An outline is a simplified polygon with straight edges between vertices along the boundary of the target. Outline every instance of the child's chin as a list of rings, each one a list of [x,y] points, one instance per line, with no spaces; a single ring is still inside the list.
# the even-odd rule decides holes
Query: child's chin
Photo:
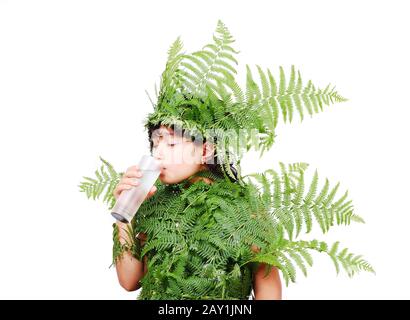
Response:
[[[162,182],[160,183],[167,184],[175,184],[180,182],[178,181],[176,181],[165,174],[160,174],[159,179]]]
[[[164,174],[160,174],[159,177],[159,179],[162,183],[167,184],[169,183],[169,180],[168,180],[166,175]]]

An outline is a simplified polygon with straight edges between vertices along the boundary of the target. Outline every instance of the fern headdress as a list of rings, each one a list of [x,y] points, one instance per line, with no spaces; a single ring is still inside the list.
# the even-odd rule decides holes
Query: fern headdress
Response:
[[[214,142],[222,170],[234,178],[229,163],[240,169],[241,155],[252,148],[260,152],[260,156],[274,144],[276,126],[280,119],[291,122],[296,112],[302,120],[305,114],[311,115],[323,110],[324,105],[347,100],[329,85],[324,89],[316,88],[310,80],[304,86],[300,73],[292,66],[289,78],[285,76],[284,69],[280,67],[279,80],[275,79],[269,69],[263,70],[258,64],[256,67],[260,85],[255,81],[250,67],[246,65],[246,89],[242,90],[235,78],[238,62],[236,56],[239,52],[232,47],[235,41],[223,23],[219,20],[213,39],[213,43],[205,45],[201,50],[189,54],[182,51],[183,46],[179,36],[168,50],[168,59],[161,77],[160,88],[156,104],[151,102],[155,111],[147,116],[145,123],[146,128],[159,124],[175,125],[188,131],[194,136],[199,135],[206,140]]]
[[[343,268],[350,277],[361,270],[374,272],[371,265],[359,255],[352,254],[337,241],[332,245],[320,240],[303,240],[299,238],[302,233],[309,233],[315,223],[324,234],[334,225],[347,225],[353,222],[364,223],[363,219],[355,213],[347,192],[337,198],[339,183],[332,187],[328,179],[320,188],[317,170],[309,183],[305,178],[307,163],[279,164],[279,168],[241,176],[240,171],[240,156],[242,151],[260,150],[260,156],[273,145],[278,121],[291,122],[296,113],[302,120],[306,114],[312,115],[323,110],[325,105],[346,100],[329,85],[322,89],[315,87],[310,80],[304,86],[299,72],[292,66],[289,76],[285,76],[284,68],[279,67],[279,80],[275,79],[270,70],[256,66],[259,79],[255,81],[250,67],[246,66],[246,89],[242,90],[235,78],[237,61],[235,57],[238,52],[232,46],[234,40],[222,22],[218,21],[212,43],[191,54],[183,53],[179,37],[169,49],[166,67],[162,75],[157,102],[145,121],[146,129],[160,124],[176,126],[214,142],[223,169],[230,177],[237,178],[231,170],[231,163],[239,169],[239,179],[235,182],[205,171],[198,174],[213,177],[214,183],[209,185],[202,181],[189,185],[186,180],[170,186],[156,182],[158,192],[142,204],[129,227],[131,243],[121,244],[117,225],[113,223],[113,264],[122,257],[124,251],[129,250],[138,259],[148,256],[148,272],[141,281],[142,289],[139,299],[246,299],[251,291],[252,271],[259,262],[278,267],[286,283],[295,281],[297,268],[307,275],[307,267],[313,264],[312,251],[327,253],[338,271]],[[95,172],[95,178],[84,177],[79,189],[89,198],[98,199],[103,195],[103,200],[111,210],[115,202],[112,192],[122,176],[110,163],[101,158],[102,166]],[[141,232],[147,233],[147,240],[143,248],[135,236]],[[248,132],[244,140],[238,142],[238,135],[244,137],[243,132]],[[229,130],[237,135],[227,134]]]

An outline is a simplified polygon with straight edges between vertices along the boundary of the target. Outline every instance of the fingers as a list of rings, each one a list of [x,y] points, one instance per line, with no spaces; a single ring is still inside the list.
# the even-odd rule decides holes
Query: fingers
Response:
[[[150,195],[155,193],[157,191],[157,187],[155,185],[150,189],[149,193]]]
[[[139,185],[140,183],[139,179],[143,176],[143,172],[141,171],[137,165],[135,165],[128,168],[122,177],[120,181],[116,187],[113,192],[115,199],[117,199],[122,191],[131,189],[131,188]],[[146,199],[152,196],[157,190],[156,186],[153,186],[148,193],[145,199]]]
[[[123,177],[128,178],[135,178],[143,176],[141,171],[137,165],[135,165],[130,167],[129,167],[124,174]]]
[[[117,200],[117,199],[122,191],[127,190],[132,188],[133,186],[126,184],[118,184],[115,189],[114,188],[113,194],[116,200]]]
[[[147,199],[154,195],[157,190],[157,187],[155,186],[153,186],[150,190],[145,198],[146,199]]]
[[[124,184],[133,186],[137,186],[138,184],[138,178],[141,178],[142,176],[142,172],[137,165],[135,165],[130,167],[129,167],[124,174],[119,184]]]
[[[131,188],[139,185],[140,184],[139,180],[142,176],[142,172],[139,170],[137,166],[132,166],[127,169],[127,170],[116,187],[113,192],[115,199],[117,199],[122,191],[125,190],[131,189]]]
[[[139,178],[122,178],[120,182],[120,184],[123,184],[132,186],[136,186],[140,184]]]
[[[139,185],[140,183],[138,179],[136,178],[123,178],[116,187],[114,192],[119,194],[121,191],[131,189],[131,188]]]

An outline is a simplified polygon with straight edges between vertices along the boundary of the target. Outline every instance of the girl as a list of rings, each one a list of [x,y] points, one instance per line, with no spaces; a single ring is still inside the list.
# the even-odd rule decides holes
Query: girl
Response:
[[[317,171],[309,184],[305,179],[306,163],[280,164],[280,171],[272,170],[247,175],[258,183],[244,180],[240,172],[241,151],[253,148],[261,155],[272,147],[276,136],[276,127],[279,121],[290,122],[298,113],[301,120],[308,114],[312,115],[324,110],[323,106],[347,100],[329,86],[321,90],[310,81],[304,86],[299,72],[292,68],[288,78],[281,66],[279,79],[275,79],[269,69],[265,71],[257,65],[258,79],[254,77],[250,67],[246,65],[246,88],[242,90],[235,78],[238,52],[232,45],[235,41],[223,22],[219,20],[212,42],[191,54],[185,53],[180,37],[170,46],[155,105],[150,98],[154,110],[144,122],[149,135],[152,155],[162,162],[162,170],[159,178],[129,224],[114,223],[113,240],[113,258],[120,283],[127,291],[142,288],[139,299],[248,299],[253,290],[253,299],[281,299],[281,284],[278,269],[286,283],[295,282],[297,267],[306,275],[306,266],[312,266],[311,251],[329,255],[338,272],[341,266],[351,276],[360,271],[374,272],[372,266],[359,255],[355,255],[339,245],[339,240],[331,244],[316,239],[308,241],[297,239],[302,231],[308,233],[316,223],[324,234],[333,226],[365,221],[353,212],[353,207],[346,193],[340,198],[335,197],[339,184],[331,188],[328,180],[319,188]],[[80,190],[96,200],[105,191],[104,201],[112,207],[122,190],[138,187],[138,180],[143,174],[137,166],[132,166],[122,175],[117,173],[109,163],[102,159],[104,164],[94,178],[85,177]],[[243,131],[251,134],[245,139],[237,139]],[[204,141],[195,139],[198,133],[205,137]]]
[[[198,143],[185,135],[174,135],[173,126],[169,127],[162,125],[149,127],[149,134],[152,155],[161,161],[162,166],[159,178],[162,185],[184,185],[185,190],[201,181],[208,186],[213,185],[217,179],[223,181],[223,174],[219,165],[211,163],[210,159],[217,159],[214,145],[207,141]],[[120,284],[126,291],[134,291],[141,287],[140,281],[149,272],[147,254],[141,261],[136,258],[131,249],[122,251],[121,258],[116,259],[116,270]],[[277,268],[262,264],[253,267],[252,282],[253,298],[257,300],[264,299],[281,299],[281,281]],[[114,191],[114,196],[116,200],[122,191],[138,186],[138,181],[143,174],[136,165],[128,168]],[[130,226],[118,221],[115,226],[119,234],[118,239],[123,246],[138,240],[140,246],[144,247],[147,237],[146,233],[140,232],[137,236],[137,240],[131,239],[132,232],[127,232],[131,229],[136,229],[137,226]],[[148,200],[156,194],[158,187],[154,185],[145,199]],[[213,173],[213,178],[197,175],[207,171]],[[256,251],[260,249],[253,245],[250,250]],[[137,212],[135,219],[131,224],[136,223]],[[183,161],[176,161],[177,158]]]

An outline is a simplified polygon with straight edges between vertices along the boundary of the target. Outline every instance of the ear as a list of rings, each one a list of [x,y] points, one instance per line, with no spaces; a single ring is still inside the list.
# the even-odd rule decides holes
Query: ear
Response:
[[[204,163],[213,163],[215,149],[215,145],[214,144],[207,141],[203,144],[203,148],[202,161]]]

